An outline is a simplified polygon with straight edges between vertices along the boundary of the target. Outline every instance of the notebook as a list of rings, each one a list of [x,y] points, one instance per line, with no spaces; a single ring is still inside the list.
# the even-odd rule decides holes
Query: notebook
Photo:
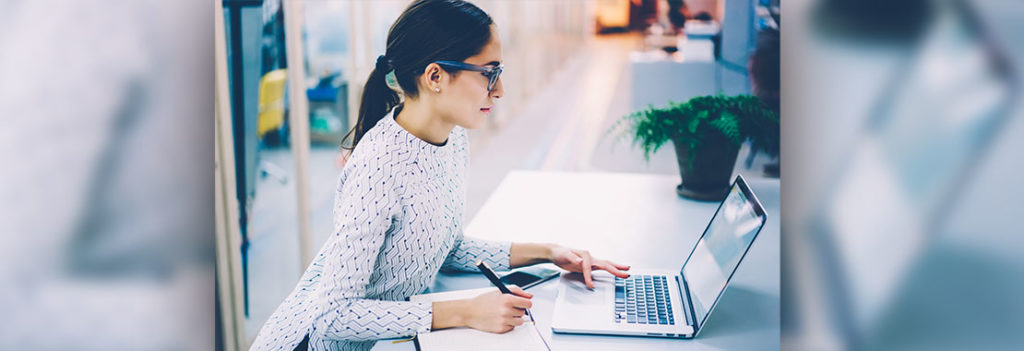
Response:
[[[509,332],[502,334],[491,333],[465,327],[446,329],[417,334],[417,342],[421,351],[440,350],[460,350],[475,351],[483,349],[490,351],[545,351],[549,350],[535,325],[528,321]],[[471,298],[498,288],[488,288],[461,290],[429,294],[415,295],[410,297],[409,301],[422,302],[444,301],[458,299]]]

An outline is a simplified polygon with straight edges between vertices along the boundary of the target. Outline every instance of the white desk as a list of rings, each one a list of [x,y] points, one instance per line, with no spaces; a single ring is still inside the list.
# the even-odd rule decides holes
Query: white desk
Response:
[[[528,242],[553,242],[572,247],[588,249],[593,255],[637,267],[672,268],[678,269],[717,208],[717,203],[697,202],[679,198],[673,190],[679,182],[678,176],[610,173],[579,173],[514,171],[505,178],[466,229],[466,235],[482,238]],[[780,288],[779,181],[774,179],[746,179],[764,206],[768,217],[767,223],[738,269],[722,299],[698,337],[690,340],[632,337],[553,334],[550,328],[550,318],[557,289],[557,279],[528,289],[535,294],[532,312],[538,318],[538,324],[553,350],[655,350],[779,349],[780,345]],[[433,292],[490,286],[480,274],[450,274],[442,273],[431,288]],[[412,343],[393,344],[383,340],[374,348],[382,350],[412,350]]]

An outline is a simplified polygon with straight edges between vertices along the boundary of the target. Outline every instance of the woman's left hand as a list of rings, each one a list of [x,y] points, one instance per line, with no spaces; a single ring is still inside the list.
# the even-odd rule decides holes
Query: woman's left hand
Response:
[[[582,273],[585,282],[588,288],[594,289],[593,280],[591,274],[592,270],[604,270],[620,278],[628,278],[629,274],[622,271],[628,271],[630,267],[626,265],[622,265],[606,260],[593,258],[588,251],[575,249],[566,248],[559,245],[552,245],[550,261],[561,268],[571,272]]]

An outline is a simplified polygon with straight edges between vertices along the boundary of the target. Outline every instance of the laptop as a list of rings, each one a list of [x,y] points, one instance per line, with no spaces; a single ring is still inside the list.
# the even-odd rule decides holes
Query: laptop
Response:
[[[593,275],[595,289],[587,289],[580,273],[567,273],[562,276],[552,318],[552,331],[563,333],[689,338],[696,337],[719,300],[736,269],[765,223],[766,217],[764,209],[741,176],[737,175],[727,196],[720,204],[701,237],[690,251],[680,270],[630,269],[630,278],[624,279],[607,274]]]

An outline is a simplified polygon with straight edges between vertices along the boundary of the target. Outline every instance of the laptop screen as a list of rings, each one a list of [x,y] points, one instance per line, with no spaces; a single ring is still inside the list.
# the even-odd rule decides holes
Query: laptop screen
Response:
[[[687,282],[698,328],[702,325],[743,257],[749,248],[765,221],[764,211],[742,179],[738,176],[729,193],[720,205],[708,226],[684,264],[681,273]]]

